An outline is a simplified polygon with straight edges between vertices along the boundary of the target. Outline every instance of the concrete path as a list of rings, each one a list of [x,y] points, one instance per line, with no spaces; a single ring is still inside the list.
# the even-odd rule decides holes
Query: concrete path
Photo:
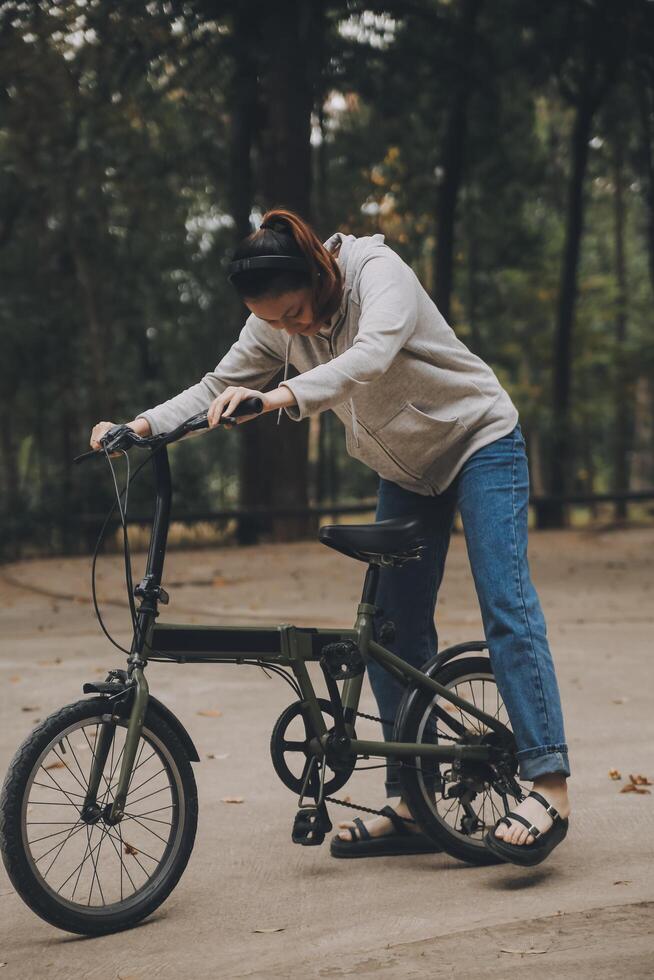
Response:
[[[44,976],[92,980],[163,978],[337,978],[358,974],[377,978],[510,977],[519,970],[531,977],[651,977],[654,952],[654,794],[620,793],[630,773],[641,773],[653,780],[654,528],[625,531],[531,533],[529,565],[543,605],[562,692],[573,775],[570,781],[573,810],[568,838],[546,863],[530,871],[511,866],[472,869],[443,854],[341,861],[330,858],[327,841],[321,848],[299,848],[289,839],[296,800],[274,775],[268,753],[269,732],[292,692],[256,667],[149,665],[150,688],[187,724],[203,759],[196,772],[200,796],[200,824],[195,849],[181,882],[162,908],[140,927],[113,937],[88,940],[61,933],[35,917],[14,893],[4,871],[0,871],[0,978]],[[0,569],[0,772],[36,720],[80,696],[82,683],[122,664],[122,655],[103,637],[90,604],[90,558],[18,562]],[[169,552],[164,581],[172,596],[160,619],[175,622],[351,625],[362,578],[362,566],[314,543],[257,548]],[[437,615],[441,646],[483,636],[463,536],[454,534]],[[121,557],[100,558],[99,599],[108,629],[124,644],[128,642]],[[383,770],[357,771],[341,794],[367,805],[380,806]],[[375,713],[376,707],[366,680],[361,710]],[[380,737],[376,722],[359,726],[361,737]],[[143,571],[144,554],[134,555],[134,579]],[[353,812],[330,807],[333,823]],[[242,805],[220,802],[227,795],[243,796]],[[197,714],[206,709],[222,711],[218,718]],[[620,770],[623,780],[610,780],[609,769]]]

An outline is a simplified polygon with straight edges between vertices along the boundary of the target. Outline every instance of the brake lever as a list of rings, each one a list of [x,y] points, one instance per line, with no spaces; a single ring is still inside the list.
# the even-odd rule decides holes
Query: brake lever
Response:
[[[125,424],[117,424],[106,431],[99,441],[103,447],[102,449],[88,451],[72,459],[74,463],[78,463],[90,458],[104,456],[106,451],[110,453],[117,453],[117,451],[125,447],[120,443],[126,436],[130,445],[151,445],[152,442],[151,438],[147,439],[138,435],[131,427]]]

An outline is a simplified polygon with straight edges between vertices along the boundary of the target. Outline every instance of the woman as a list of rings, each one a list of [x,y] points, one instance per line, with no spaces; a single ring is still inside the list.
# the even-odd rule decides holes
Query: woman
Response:
[[[570,774],[558,688],[539,599],[531,581],[527,556],[528,473],[525,445],[514,404],[491,369],[456,337],[410,267],[377,234],[358,238],[338,232],[323,244],[297,213],[277,208],[266,213],[259,229],[244,240],[234,254],[228,276],[251,313],[233,347],[201,381],[128,423],[142,436],[170,430],[192,415],[207,409],[210,428],[248,396],[261,397],[264,412],[276,410],[296,421],[331,408],[345,425],[347,452],[378,472],[380,479],[376,519],[418,515],[426,528],[429,545],[423,561],[381,569],[378,606],[397,625],[393,650],[418,668],[437,652],[434,612],[455,512],[459,508],[494,674],[515,734],[521,779],[534,782],[532,792],[486,835],[486,845],[507,860],[523,864],[526,848],[535,848],[541,861],[566,833],[569,810],[566,779]],[[438,849],[417,831],[407,847],[405,827],[412,823],[392,761],[387,767],[386,796],[401,796],[395,808],[385,807],[386,816],[344,822],[332,841],[332,854],[355,857],[360,840],[366,840],[365,854],[376,853],[369,843],[379,837],[379,853],[414,853]],[[369,678],[382,718],[393,719],[404,689],[375,663],[368,663]],[[92,429],[91,446],[99,448],[99,438],[112,423],[101,422]],[[284,378],[275,389],[261,391],[284,364]],[[384,724],[384,739],[391,739],[392,727]],[[288,379],[289,362],[300,374]]]

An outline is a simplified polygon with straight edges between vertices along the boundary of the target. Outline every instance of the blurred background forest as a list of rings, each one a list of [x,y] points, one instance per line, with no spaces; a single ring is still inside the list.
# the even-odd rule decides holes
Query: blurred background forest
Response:
[[[379,3],[312,0],[146,2],[94,0],[0,1],[0,554],[5,558],[89,549],[114,495],[111,477],[103,461],[74,467],[72,458],[88,449],[91,427],[100,420],[123,422],[194,383],[215,366],[238,335],[247,314],[224,276],[232,249],[272,206],[290,207],[312,222],[323,242],[336,230],[363,236],[378,232],[410,263],[459,337],[492,367],[518,407],[527,444],[537,525],[555,528],[608,510],[613,519],[651,520],[654,466],[654,2],[639,0],[395,0]],[[171,448],[176,518],[241,509],[240,519],[214,523],[230,541],[285,540],[314,532],[320,510],[374,498],[377,476],[346,455],[340,422],[329,411],[302,424],[269,416],[229,431],[215,430]],[[146,466],[129,491],[130,513],[147,517],[151,508],[151,480]]]

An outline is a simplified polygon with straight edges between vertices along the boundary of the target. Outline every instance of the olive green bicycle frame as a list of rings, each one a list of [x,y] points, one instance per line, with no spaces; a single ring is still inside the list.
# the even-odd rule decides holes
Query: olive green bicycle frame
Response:
[[[504,744],[512,740],[512,733],[498,719],[457,695],[377,642],[373,637],[374,596],[379,568],[373,561],[369,564],[354,627],[350,629],[337,629],[302,627],[286,624],[272,626],[206,626],[156,622],[159,601],[167,602],[168,598],[161,585],[171,505],[171,483],[166,444],[152,452],[157,495],[145,577],[135,591],[141,598],[128,665],[128,687],[135,691],[129,718],[121,769],[111,813],[111,820],[121,820],[138,744],[148,704],[149,692],[144,670],[149,659],[177,663],[253,663],[291,669],[297,682],[311,733],[308,745],[312,753],[320,759],[325,757],[330,734],[307,668],[307,663],[320,661],[324,647],[337,641],[351,640],[356,645],[364,663],[375,661],[405,686],[412,684],[434,697],[439,697],[465,711],[498,735]],[[422,744],[356,739],[354,729],[364,675],[362,671],[344,681],[340,692],[346,741],[338,748],[352,758],[373,756],[403,758],[430,758],[441,762],[492,761],[499,749],[487,744]],[[89,799],[97,792],[106,752],[100,751],[97,755],[89,789]],[[464,729],[455,719],[446,715],[450,727]]]

